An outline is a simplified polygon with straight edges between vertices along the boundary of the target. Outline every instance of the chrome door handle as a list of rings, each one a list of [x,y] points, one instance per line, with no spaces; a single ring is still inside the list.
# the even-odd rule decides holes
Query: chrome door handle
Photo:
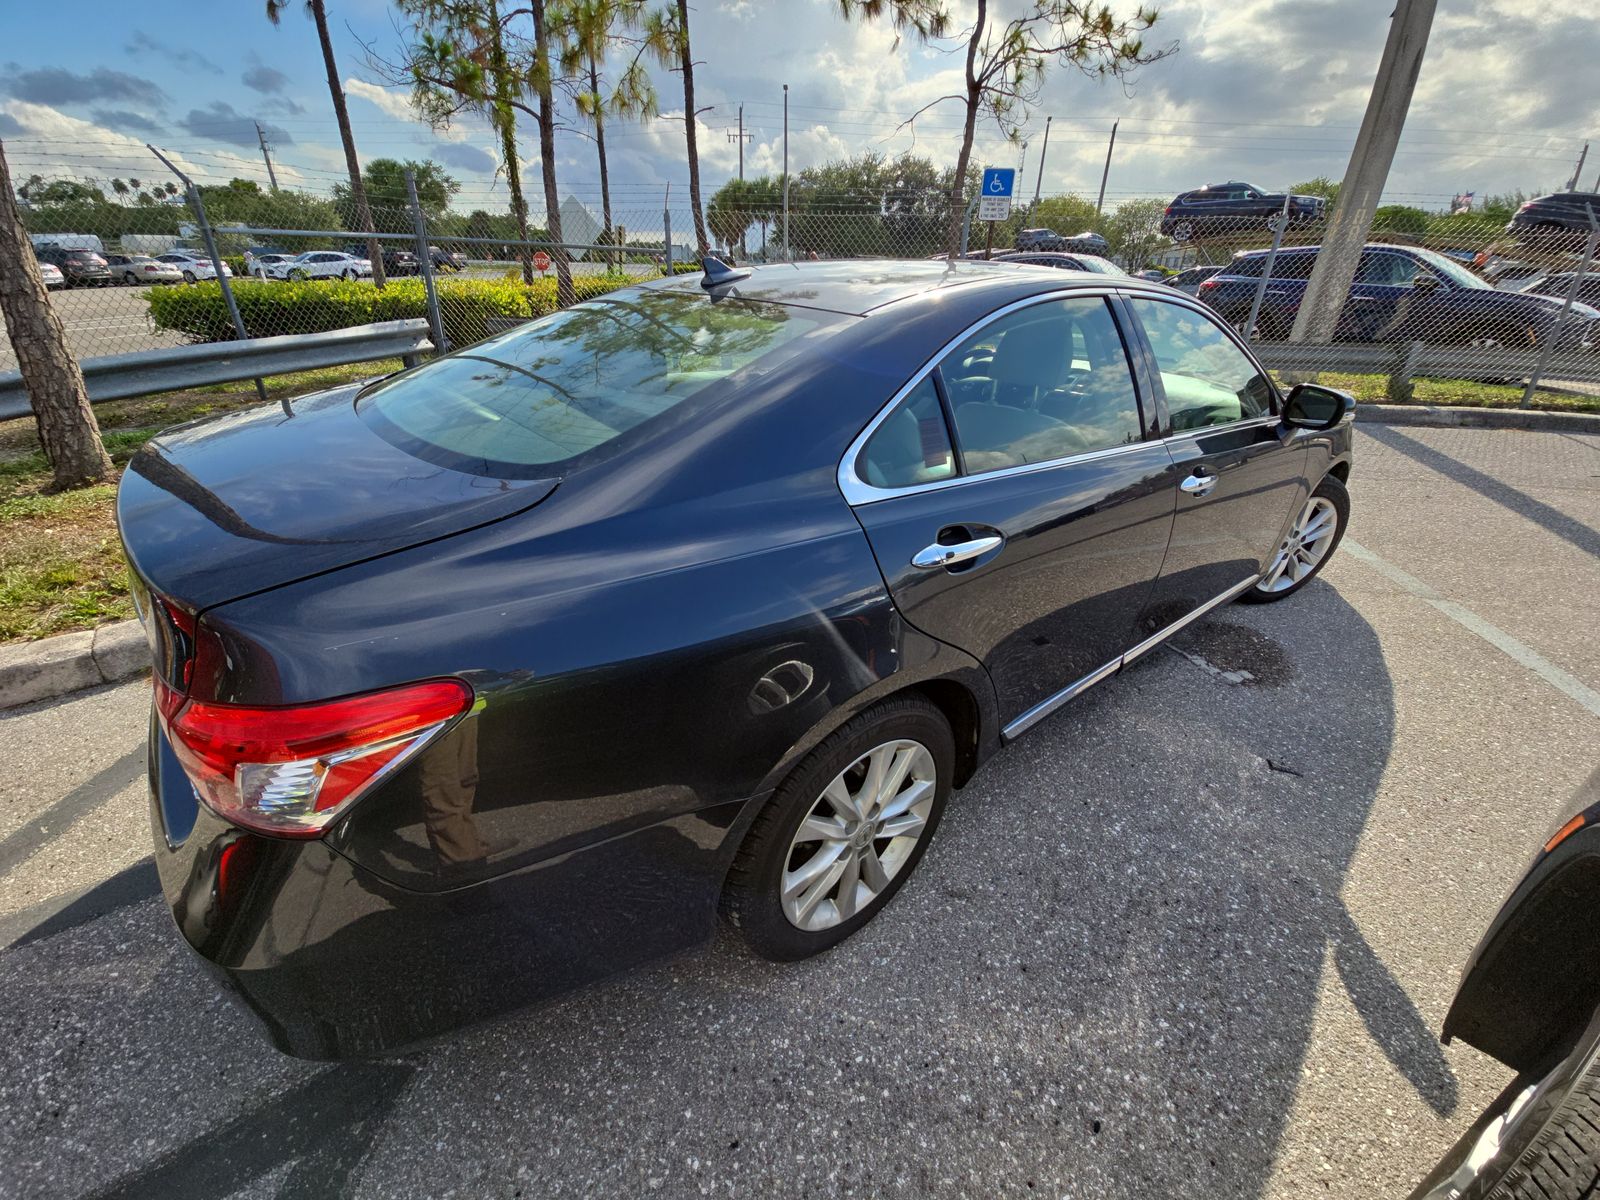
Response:
[[[1217,481],[1216,476],[1191,474],[1179,483],[1181,491],[1200,497],[1204,497],[1214,488]]]
[[[990,535],[963,542],[947,545],[937,543],[924,548],[913,556],[910,564],[920,569],[935,569],[949,566],[974,559],[1000,546],[1004,539],[997,535]]]

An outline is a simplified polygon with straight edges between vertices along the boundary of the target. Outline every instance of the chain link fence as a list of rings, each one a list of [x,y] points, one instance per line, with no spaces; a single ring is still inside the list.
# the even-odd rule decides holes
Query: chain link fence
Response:
[[[406,317],[426,317],[444,343],[455,348],[559,306],[566,274],[576,300],[697,264],[693,215],[687,208],[614,210],[609,225],[574,199],[562,206],[562,242],[552,242],[542,214],[531,215],[526,238],[509,215],[428,213],[412,205],[373,208],[374,239],[350,230],[334,203],[297,193],[232,195],[227,187],[174,195],[155,187],[112,196],[81,181],[33,180],[29,180],[26,218],[74,354],[86,358],[200,341],[310,333]],[[992,228],[971,221],[970,210],[956,223],[969,256],[1026,254],[1062,266],[1090,252],[1129,272],[1152,271],[1208,304],[1252,341],[1266,363],[1287,380],[1313,379],[1353,388],[1362,399],[1428,399],[1443,403],[1559,403],[1575,394],[1600,395],[1600,285],[1594,238],[1581,229],[1507,231],[1504,222],[1407,211],[1405,224],[1379,225],[1361,259],[1331,342],[1296,341],[1295,323],[1323,231],[1320,219],[1279,229],[1266,218],[1163,230],[1163,205],[1145,200],[1121,205],[1087,238],[1074,229],[1040,234],[1026,205]],[[704,222],[711,247],[739,263],[824,259],[937,257],[952,223],[941,195],[922,193],[860,201],[813,197],[789,211],[711,209]],[[237,311],[234,319],[204,243],[208,220]],[[8,344],[0,348],[0,371],[16,367]]]

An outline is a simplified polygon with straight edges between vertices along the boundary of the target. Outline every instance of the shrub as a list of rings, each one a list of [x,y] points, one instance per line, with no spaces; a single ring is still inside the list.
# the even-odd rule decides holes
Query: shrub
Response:
[[[225,255],[221,257],[225,264],[232,272],[235,277],[247,277],[249,273],[244,257],[240,255]]]
[[[420,277],[391,279],[383,290],[357,281],[319,280],[295,282],[235,281],[232,288],[248,337],[321,332],[376,322],[427,316],[425,288]],[[442,280],[437,283],[446,336],[456,347],[487,337],[489,318],[526,318],[544,315],[557,309],[557,280],[547,277],[527,286],[513,281]],[[231,340],[235,333],[218,284],[211,282],[183,288],[152,289],[147,298],[155,327],[179,332],[198,342]],[[579,301],[632,284],[632,277],[582,275],[572,279]]]

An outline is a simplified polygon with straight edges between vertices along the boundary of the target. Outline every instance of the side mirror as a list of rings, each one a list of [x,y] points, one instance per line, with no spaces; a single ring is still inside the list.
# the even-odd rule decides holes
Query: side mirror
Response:
[[[1354,413],[1356,404],[1354,397],[1344,391],[1313,384],[1298,384],[1289,392],[1283,412],[1283,422],[1291,427],[1315,431],[1325,431],[1338,425],[1346,416]]]
[[[1413,290],[1420,292],[1437,290],[1441,286],[1441,282],[1437,276],[1420,272],[1413,280]]]

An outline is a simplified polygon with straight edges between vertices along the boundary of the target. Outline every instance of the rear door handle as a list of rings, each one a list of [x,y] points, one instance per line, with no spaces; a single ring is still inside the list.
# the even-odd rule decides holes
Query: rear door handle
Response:
[[[1180,482],[1179,486],[1182,491],[1200,497],[1204,497],[1215,487],[1217,480],[1215,476],[1207,475],[1191,474]]]
[[[914,554],[910,564],[919,569],[936,569],[951,566],[977,558],[1000,546],[1004,539],[996,534],[948,545],[935,543]]]

